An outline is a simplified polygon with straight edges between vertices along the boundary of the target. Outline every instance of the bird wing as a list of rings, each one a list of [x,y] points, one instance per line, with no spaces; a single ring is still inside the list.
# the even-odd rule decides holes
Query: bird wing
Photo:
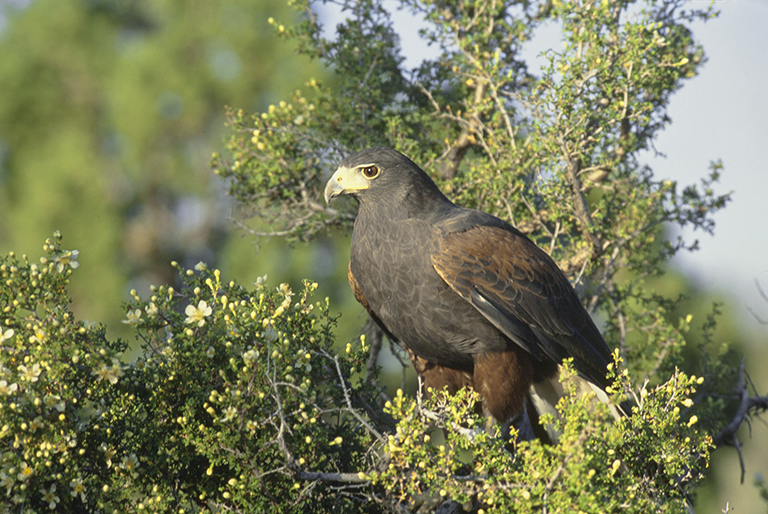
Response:
[[[507,226],[476,225],[464,230],[453,231],[444,235],[438,251],[432,254],[433,267],[450,288],[471,304],[489,321],[508,338],[540,361],[544,354],[556,362],[568,357],[573,357],[576,369],[588,379],[599,385],[606,386],[606,367],[611,358],[610,350],[565,276],[550,257],[522,234]]]

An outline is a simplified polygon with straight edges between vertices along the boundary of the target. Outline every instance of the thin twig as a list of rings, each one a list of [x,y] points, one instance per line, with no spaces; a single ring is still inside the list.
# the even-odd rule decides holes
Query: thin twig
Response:
[[[385,444],[386,440],[381,433],[380,433],[364,419],[352,405],[352,404],[346,382],[339,363],[338,356],[331,357],[330,355],[325,354],[326,357],[332,359],[335,365],[340,384],[342,388],[348,410],[369,432],[375,436],[380,443]]]

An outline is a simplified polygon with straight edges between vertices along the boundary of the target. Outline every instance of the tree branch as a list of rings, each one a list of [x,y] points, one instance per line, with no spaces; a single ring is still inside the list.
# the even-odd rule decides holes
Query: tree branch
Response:
[[[729,423],[713,437],[713,443],[717,446],[724,444],[730,445],[736,448],[739,457],[741,468],[741,482],[744,483],[745,470],[745,466],[741,449],[741,444],[736,433],[746,419],[755,413],[763,412],[768,410],[768,395],[764,396],[751,397],[748,392],[745,368],[745,361],[742,356],[738,371],[738,382],[737,389],[739,396],[739,405],[736,413]]]
[[[361,473],[334,473],[322,472],[300,471],[296,473],[298,478],[302,480],[314,481],[335,482],[352,484],[369,483],[369,478],[361,477]]]

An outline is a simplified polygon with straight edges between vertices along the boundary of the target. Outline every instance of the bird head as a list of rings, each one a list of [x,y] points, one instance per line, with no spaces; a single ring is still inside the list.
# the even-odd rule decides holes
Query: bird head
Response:
[[[382,168],[380,163],[381,159],[375,150],[384,150],[376,148],[371,148],[366,150],[353,154],[344,159],[327,183],[324,192],[325,200],[328,204],[333,198],[343,195],[349,195],[357,197],[361,192],[371,188],[374,181],[380,176]]]
[[[403,201],[403,208],[409,211],[414,207],[435,201],[439,203],[449,202],[426,173],[417,165],[407,157],[394,149],[386,147],[375,147],[366,149],[346,157],[329,180],[325,188],[324,197],[327,204],[336,196],[347,195],[355,197],[362,205],[367,202],[376,203],[383,201],[396,208]]]

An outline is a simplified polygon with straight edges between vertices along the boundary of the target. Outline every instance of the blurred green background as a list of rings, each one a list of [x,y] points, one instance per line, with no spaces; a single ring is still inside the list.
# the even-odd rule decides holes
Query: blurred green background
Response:
[[[309,277],[327,285],[320,294],[330,296],[336,305],[349,301],[344,270],[332,280],[324,280],[338,271],[340,260],[328,241],[292,252],[279,241],[260,241],[239,233],[229,218],[237,215],[235,204],[223,194],[223,183],[210,169],[211,154],[223,148],[225,105],[256,113],[289,96],[310,78],[323,76],[323,70],[275,36],[267,18],[290,19],[295,15],[283,0],[187,1],[36,0],[31,2],[4,2],[0,36],[0,250],[38,255],[45,238],[60,229],[67,247],[79,250],[81,267],[72,284],[73,308],[79,317],[106,323],[110,337],[129,335],[121,303],[132,288],[146,297],[150,284],[174,283],[173,259],[190,268],[202,260],[246,284],[267,273],[272,283]]]
[[[247,285],[266,273],[272,286],[288,280],[296,289],[303,277],[319,281],[319,297],[329,296],[333,311],[342,313],[337,333],[341,345],[357,336],[365,319],[347,287],[346,270],[349,235],[337,233],[308,245],[289,247],[280,239],[259,241],[238,229],[230,218],[238,216],[236,205],[224,195],[224,183],[209,169],[210,154],[223,149],[225,105],[255,113],[286,98],[312,77],[333,81],[330,73],[297,52],[288,41],[276,38],[267,18],[289,21],[295,15],[283,0],[25,0],[0,0],[0,252],[25,253],[36,259],[46,238],[56,230],[63,232],[65,248],[79,250],[81,267],[74,274],[70,291],[76,316],[106,324],[109,337],[131,337],[122,305],[132,288],[146,298],[151,284],[174,283],[173,259],[189,269],[201,260],[222,270],[224,277]],[[675,292],[688,292],[691,299],[675,315],[691,314],[702,323],[714,300],[725,301],[717,338],[744,347],[761,394],[766,393],[765,331],[745,330],[738,304],[721,291],[701,290],[680,271],[674,271],[656,286],[668,296]],[[714,470],[696,508],[699,513],[719,513],[728,501],[742,512],[766,511],[751,484],[755,470],[767,473],[768,449],[763,425],[749,442],[746,484],[740,487],[738,461],[734,451],[722,450],[716,453]],[[385,382],[391,387],[400,385],[399,367],[391,365]],[[768,304],[754,306],[756,311],[768,312]]]

